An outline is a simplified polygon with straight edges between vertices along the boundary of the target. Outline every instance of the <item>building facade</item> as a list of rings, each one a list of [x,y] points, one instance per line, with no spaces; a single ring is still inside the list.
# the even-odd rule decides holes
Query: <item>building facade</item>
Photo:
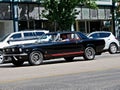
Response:
[[[24,30],[42,29],[46,29],[52,31],[54,30],[53,25],[47,21],[48,20],[42,17],[41,16],[42,10],[45,8],[41,6],[41,4],[36,2],[36,0],[0,0],[0,37],[7,33],[19,31]],[[80,31],[85,33],[89,33],[93,31],[105,30],[109,31],[113,31],[112,18],[111,16],[112,0],[99,0],[96,2],[98,5],[99,9],[96,10],[84,7],[85,6],[76,7],[76,9],[80,11],[79,15],[77,15],[76,21],[74,25],[74,30],[76,31]]]

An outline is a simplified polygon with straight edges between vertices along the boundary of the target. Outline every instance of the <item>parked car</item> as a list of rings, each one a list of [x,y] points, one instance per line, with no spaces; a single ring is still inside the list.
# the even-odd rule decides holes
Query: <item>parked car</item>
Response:
[[[119,36],[118,34],[117,39],[119,42],[120,44],[120,34]]]
[[[117,38],[120,44],[120,29],[119,29],[117,34]]]
[[[102,52],[105,45],[105,44],[104,40],[96,39],[90,39],[86,36],[80,32],[53,32],[45,34],[44,34],[39,38],[37,42],[32,44],[16,45],[10,46],[3,49],[4,54],[4,58],[12,57],[12,63],[17,66],[21,65],[26,61],[28,61],[30,65],[38,65],[42,63],[44,61],[42,60],[47,60],[55,58],[62,58],[62,57],[67,61],[72,61],[74,57],[83,56],[85,60],[92,60],[94,59],[96,54],[100,54]],[[64,41],[63,40],[62,35],[66,35],[66,39],[67,38],[70,40]]]
[[[22,31],[10,33],[6,35],[2,38],[1,37],[0,44],[0,63],[4,62],[3,61],[2,49],[7,46],[15,45],[19,44],[34,43],[42,34],[50,32],[46,30],[28,30],[30,31],[26,30],[26,31]]]
[[[111,32],[107,31],[95,31],[97,32],[93,32],[88,35],[89,38],[105,39],[103,40],[105,40],[105,44],[104,51],[108,51],[110,54],[114,54],[118,51],[119,47],[119,42]]]

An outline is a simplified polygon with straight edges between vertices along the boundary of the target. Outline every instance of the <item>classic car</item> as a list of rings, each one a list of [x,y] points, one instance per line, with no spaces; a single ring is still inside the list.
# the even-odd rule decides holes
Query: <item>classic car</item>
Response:
[[[101,54],[105,45],[105,41],[101,39],[91,39],[87,37],[87,36],[80,32],[74,32],[68,31],[70,32],[52,32],[44,34],[35,42],[37,43],[28,44],[18,45],[14,45],[9,47],[5,47],[3,50],[4,55],[3,53],[4,58],[12,57],[12,63],[17,66],[23,65],[22,64],[26,61],[28,61],[30,65],[38,65],[42,63],[44,61],[42,60],[47,60],[57,58],[63,58],[67,61],[72,61],[74,57],[76,57],[83,56],[85,60],[92,60],[94,59],[96,54]]]

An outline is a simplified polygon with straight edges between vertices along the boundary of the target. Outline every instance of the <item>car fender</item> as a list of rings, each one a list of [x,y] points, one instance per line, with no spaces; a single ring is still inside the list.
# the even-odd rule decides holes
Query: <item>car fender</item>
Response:
[[[43,49],[39,48],[33,48],[29,53],[29,54],[34,51],[38,51],[42,53],[43,55],[45,52]]]
[[[89,47],[93,47],[95,50],[96,51],[95,45],[93,44],[87,44],[85,48]]]

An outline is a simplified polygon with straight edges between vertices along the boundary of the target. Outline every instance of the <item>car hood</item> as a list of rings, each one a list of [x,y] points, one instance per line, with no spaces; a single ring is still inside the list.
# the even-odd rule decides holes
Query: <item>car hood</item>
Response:
[[[23,44],[19,45],[21,44],[17,45],[15,45],[4,47],[5,48],[27,48],[31,47],[44,46],[49,45],[53,42],[43,42],[39,43],[35,43]]]
[[[2,42],[0,42],[0,49],[4,48],[5,47],[10,45]]]

